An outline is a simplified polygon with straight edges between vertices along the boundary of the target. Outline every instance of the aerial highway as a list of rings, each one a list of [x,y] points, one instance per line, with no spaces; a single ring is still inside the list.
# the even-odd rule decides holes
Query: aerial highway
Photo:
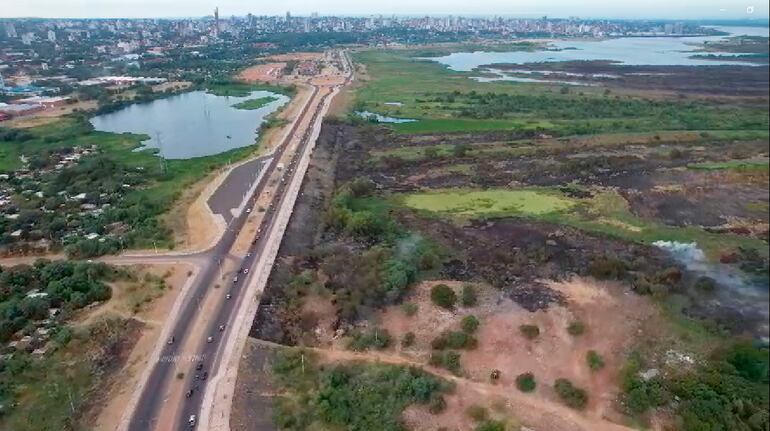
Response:
[[[288,186],[300,182],[305,173],[306,164],[298,170],[303,155],[308,159],[330,100],[338,90],[350,80],[351,70],[347,57],[343,54],[344,62],[338,82],[315,82],[310,78],[305,85],[311,88],[310,95],[279,145],[272,153],[249,162],[231,173],[252,181],[245,197],[231,190],[232,197],[216,195],[209,199],[209,206],[227,221],[227,228],[214,246],[207,250],[187,256],[203,263],[196,278],[182,296],[178,310],[170,315],[157,348],[158,355],[149,365],[135,392],[134,401],[128,406],[119,430],[143,431],[157,429],[208,429],[200,420],[205,395],[212,382],[216,382],[227,361],[222,361],[228,345],[240,341],[237,333],[231,328],[254,316],[244,316],[244,302],[258,301],[254,294],[256,277],[268,275],[275,255],[266,251],[276,248],[282,239],[283,229],[274,229],[277,223],[287,224],[299,188]],[[248,251],[243,254],[236,251],[237,243],[244,235],[250,235]],[[255,235],[245,228],[250,217],[259,217]],[[258,202],[267,196],[269,201],[261,214],[256,214]],[[233,215],[224,214],[224,207],[241,207]],[[241,205],[232,204],[242,201]]]

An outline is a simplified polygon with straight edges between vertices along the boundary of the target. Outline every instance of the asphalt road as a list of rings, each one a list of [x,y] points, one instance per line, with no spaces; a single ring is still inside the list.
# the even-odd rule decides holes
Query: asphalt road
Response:
[[[230,223],[234,217],[233,210],[239,207],[250,190],[254,182],[262,171],[268,167],[268,163],[272,156],[265,156],[249,161],[238,166],[231,171],[226,179],[221,185],[212,195],[207,202],[213,213],[221,215],[224,219],[226,223]]]
[[[227,322],[238,304],[243,300],[242,289],[238,287],[244,282],[242,279],[232,285],[232,299],[221,302],[207,334],[215,335],[215,340],[211,344],[201,339],[201,346],[196,355],[188,357],[180,356],[180,348],[184,345],[189,328],[194,323],[198,309],[208,291],[213,290],[214,281],[219,273],[219,264],[224,261],[246,221],[249,214],[244,211],[228,220],[227,228],[215,247],[201,254],[208,261],[185,299],[172,334],[175,338],[174,343],[166,345],[159,361],[154,365],[129,424],[128,429],[132,431],[146,431],[154,429],[158,418],[164,405],[164,399],[166,384],[174,379],[175,365],[181,361],[202,364],[202,369],[196,372],[201,375],[205,372],[211,373],[216,355],[221,346],[222,334],[216,329],[222,322]],[[186,382],[193,391],[192,395],[186,399],[184,408],[179,410],[182,416],[178,422],[180,429],[189,429],[186,422],[189,415],[199,412],[206,381],[198,379],[190,382],[190,376],[186,376]],[[267,172],[273,172],[287,147],[302,121],[308,113],[308,109],[318,94],[319,89],[315,87],[311,96],[284,142],[277,148],[267,167]],[[251,250],[251,255],[242,261],[241,268],[250,268],[265,247],[264,241],[256,241]],[[228,211],[233,207],[232,203],[242,198],[243,193],[237,193],[229,200],[223,197],[217,199],[218,211]],[[276,203],[266,210],[262,225],[262,232],[274,223]],[[261,193],[270,175],[264,174],[249,199],[250,206]],[[301,147],[296,153],[301,153],[307,143],[308,132],[304,134]],[[274,195],[276,199],[283,199],[283,185]],[[239,175],[254,175],[253,170],[250,174],[247,167]],[[235,181],[235,191],[241,183],[246,185],[249,181]],[[286,171],[293,176],[295,170],[288,165]],[[252,164],[244,164],[252,169],[256,167]],[[309,113],[315,118],[319,112]],[[178,408],[175,406],[167,406],[166,408]]]

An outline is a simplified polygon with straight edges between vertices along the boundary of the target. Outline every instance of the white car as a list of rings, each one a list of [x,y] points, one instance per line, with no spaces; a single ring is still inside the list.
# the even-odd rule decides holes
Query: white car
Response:
[[[195,426],[197,422],[197,418],[196,415],[191,415],[188,420],[188,423],[190,427],[194,427]]]
[[[244,274],[248,274],[249,273],[249,269],[248,268],[244,268],[243,272]]]
[[[207,343],[212,343],[214,340],[213,336],[209,336],[207,339]]]
[[[232,298],[232,296],[229,292],[226,296],[226,300],[227,298],[228,300]]]

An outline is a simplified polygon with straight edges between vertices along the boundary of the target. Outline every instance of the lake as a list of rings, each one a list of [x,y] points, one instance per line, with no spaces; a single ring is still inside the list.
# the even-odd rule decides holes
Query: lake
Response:
[[[150,138],[144,141],[141,149],[156,148],[166,159],[186,159],[212,155],[254,144],[261,126],[270,114],[276,111],[290,100],[287,96],[265,91],[255,91],[246,97],[218,96],[201,91],[193,91],[146,103],[132,105],[118,111],[94,117],[90,121],[96,130],[105,132],[145,134]],[[275,100],[258,109],[251,110],[237,109],[232,106],[245,100],[273,96]]]
[[[553,50],[501,52],[459,52],[440,57],[421,58],[441,63],[456,71],[472,71],[482,65],[499,64],[519,64],[549,62],[606,60],[628,65],[637,65],[666,66],[673,65],[696,66],[729,64],[730,65],[757,65],[757,63],[732,61],[724,61],[690,58],[699,44],[708,41],[717,41],[725,36],[703,36],[701,37],[631,37],[615,38],[596,41],[568,40],[557,40],[550,43]],[[752,36],[768,36],[768,27],[714,27],[735,36],[743,35]]]

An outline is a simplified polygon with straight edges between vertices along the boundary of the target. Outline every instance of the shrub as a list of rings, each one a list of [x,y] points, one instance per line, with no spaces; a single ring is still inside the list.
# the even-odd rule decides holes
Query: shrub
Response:
[[[573,385],[568,379],[560,378],[555,381],[554,388],[564,404],[573,409],[581,409],[585,407],[588,400],[588,396],[586,391]]]
[[[472,334],[476,332],[480,323],[476,317],[472,315],[468,315],[463,318],[461,322],[461,326],[463,331],[468,334]]]
[[[597,352],[593,350],[589,350],[586,355],[586,360],[589,367],[592,371],[597,371],[602,369],[606,366],[604,360],[601,355]]]
[[[626,263],[621,260],[611,256],[601,256],[593,260],[589,266],[588,273],[594,278],[602,280],[617,280],[621,279],[625,276],[627,269]]]
[[[434,414],[438,414],[442,412],[446,409],[446,402],[443,396],[439,394],[434,394],[430,399],[428,408],[430,413]]]
[[[476,426],[475,431],[505,431],[505,423],[498,421],[488,420]]]
[[[433,366],[444,368],[455,374],[459,374],[461,370],[460,355],[459,353],[452,351],[433,351],[429,359],[429,364]]]
[[[567,328],[567,330],[570,335],[577,336],[584,334],[586,328],[584,323],[580,321],[573,321],[575,322],[571,322]]]
[[[431,346],[434,350],[457,349],[475,349],[479,342],[472,336],[465,332],[455,331],[445,331],[431,341]]]
[[[461,296],[461,304],[465,307],[474,307],[477,303],[477,294],[473,285],[464,285],[462,289]]]
[[[516,377],[516,385],[518,389],[522,392],[527,392],[525,393],[533,392],[536,388],[536,381],[534,376],[530,371],[525,373],[521,374]]]
[[[702,291],[711,292],[716,289],[716,281],[712,278],[705,276],[700,276],[696,281],[694,285],[695,288]]]
[[[466,408],[466,414],[472,419],[477,422],[481,422],[488,419],[488,410],[480,405],[474,404]]]
[[[381,350],[387,348],[391,342],[391,337],[388,331],[383,329],[375,328],[368,332],[362,332],[358,331],[353,334],[352,339],[348,342],[347,347],[348,349],[356,351],[362,351],[374,348],[374,349]]]
[[[447,309],[453,309],[456,302],[456,296],[453,290],[448,286],[444,284],[439,284],[434,286],[431,290],[431,299],[434,304],[440,307]]]
[[[401,343],[402,347],[410,347],[414,344],[415,338],[415,334],[412,332],[407,332],[402,338]]]
[[[532,340],[536,338],[540,335],[540,331],[538,325],[531,325],[520,325],[519,329],[522,335],[527,339]]]
[[[411,317],[415,315],[419,309],[419,306],[414,303],[408,302],[402,304],[401,309],[406,316]]]

